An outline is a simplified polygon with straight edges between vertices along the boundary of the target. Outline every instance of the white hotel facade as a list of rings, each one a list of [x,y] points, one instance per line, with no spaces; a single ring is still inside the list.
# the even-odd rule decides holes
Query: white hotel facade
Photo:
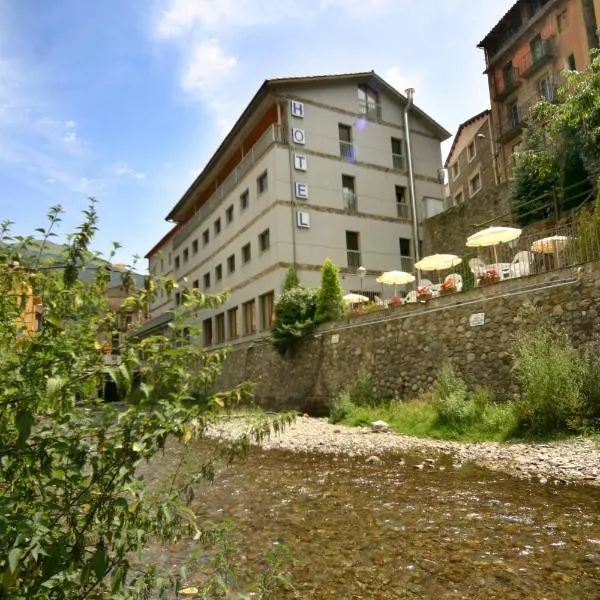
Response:
[[[382,271],[394,269],[413,270],[415,243],[412,225],[404,110],[408,100],[373,72],[353,74],[266,80],[207,165],[166,218],[176,225],[147,255],[152,273],[175,276],[181,288],[170,299],[162,293],[151,307],[152,320],[143,328],[146,332],[165,326],[184,286],[201,288],[207,294],[230,290],[230,299],[218,310],[207,310],[199,316],[204,346],[217,346],[264,336],[271,324],[274,303],[290,265],[294,265],[304,286],[319,286],[322,261],[329,258],[340,267],[344,289],[382,292],[374,278]],[[443,210],[443,195],[439,175],[442,166],[440,143],[451,135],[414,105],[408,111],[418,222]],[[368,271],[361,282],[356,272],[360,265]]]

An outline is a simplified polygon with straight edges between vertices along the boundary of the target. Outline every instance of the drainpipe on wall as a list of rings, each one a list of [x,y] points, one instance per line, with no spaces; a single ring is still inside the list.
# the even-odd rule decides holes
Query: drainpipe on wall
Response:
[[[415,90],[411,87],[405,91],[407,100],[404,110],[404,130],[406,143],[409,181],[409,190],[411,206],[412,219],[413,249],[416,263],[420,260],[419,241],[420,243],[419,232],[419,223],[418,219],[416,195],[411,139],[409,124],[409,111],[413,103],[413,99]],[[420,273],[416,269],[416,278],[417,286],[420,286]]]

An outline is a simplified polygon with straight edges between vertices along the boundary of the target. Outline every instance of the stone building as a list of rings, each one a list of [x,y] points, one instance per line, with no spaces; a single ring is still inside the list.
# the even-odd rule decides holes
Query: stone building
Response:
[[[303,285],[319,286],[321,265],[327,256],[341,268],[345,289],[381,292],[374,279],[382,270],[397,269],[411,270],[422,234],[421,221],[443,210],[443,196],[439,176],[441,165],[441,142],[450,136],[447,131],[374,72],[266,80],[199,176],[166,216],[176,226],[147,254],[151,271],[157,275],[173,275],[181,285],[172,299],[162,294],[151,307],[153,319],[144,330],[164,326],[185,285],[210,293],[230,290],[232,296],[221,308],[199,315],[204,345],[213,346],[255,338],[270,328],[275,299],[290,264],[296,267]],[[418,240],[414,240],[404,115],[407,108],[414,172]],[[363,281],[356,272],[361,265],[367,272]]]
[[[460,204],[497,186],[498,180],[495,170],[493,134],[491,123],[491,111],[487,109],[472,117],[460,125],[454,138],[453,143],[445,164],[448,174],[448,192],[446,200],[446,208]]]
[[[509,180],[514,164],[514,158],[522,139],[522,131],[530,107],[542,98],[555,102],[557,88],[560,84],[562,70],[580,70],[589,65],[591,49],[598,47],[596,4],[597,10],[598,0],[518,0],[477,46],[484,50],[491,103],[492,118],[495,134],[498,176],[500,181]]]

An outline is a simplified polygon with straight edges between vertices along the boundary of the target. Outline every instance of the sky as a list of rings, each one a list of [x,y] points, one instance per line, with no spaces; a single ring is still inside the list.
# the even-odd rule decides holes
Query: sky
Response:
[[[0,0],[0,220],[11,219],[14,233],[25,235],[44,225],[49,206],[60,204],[66,210],[58,233],[67,234],[78,224],[91,196],[98,200],[99,230],[93,247],[107,254],[114,240],[122,245],[115,260],[130,264],[134,255],[144,256],[171,227],[164,218],[196,177],[265,78],[374,70],[400,91],[414,86],[416,104],[452,133],[465,120],[490,106],[482,52],[475,47],[515,0],[161,0]]]

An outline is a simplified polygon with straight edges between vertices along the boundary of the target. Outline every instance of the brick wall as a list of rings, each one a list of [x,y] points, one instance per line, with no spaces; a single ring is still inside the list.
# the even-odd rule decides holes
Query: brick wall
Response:
[[[577,281],[569,269],[519,279],[507,280],[499,284],[433,300],[427,304],[401,306],[375,314],[353,317],[319,328],[299,346],[291,356],[281,357],[266,340],[236,347],[224,364],[217,387],[224,389],[246,380],[254,382],[256,397],[262,406],[279,409],[293,409],[319,414],[325,413],[332,398],[364,372],[370,375],[378,395],[388,397],[415,398],[429,389],[445,361],[450,361],[472,386],[487,384],[501,400],[518,391],[513,377],[510,355],[511,336],[523,328],[533,324],[532,310],[537,311],[537,320],[563,325],[576,344],[591,340],[600,333],[600,262],[586,265],[584,275]],[[481,326],[472,322],[473,315],[483,315],[484,322]]]

